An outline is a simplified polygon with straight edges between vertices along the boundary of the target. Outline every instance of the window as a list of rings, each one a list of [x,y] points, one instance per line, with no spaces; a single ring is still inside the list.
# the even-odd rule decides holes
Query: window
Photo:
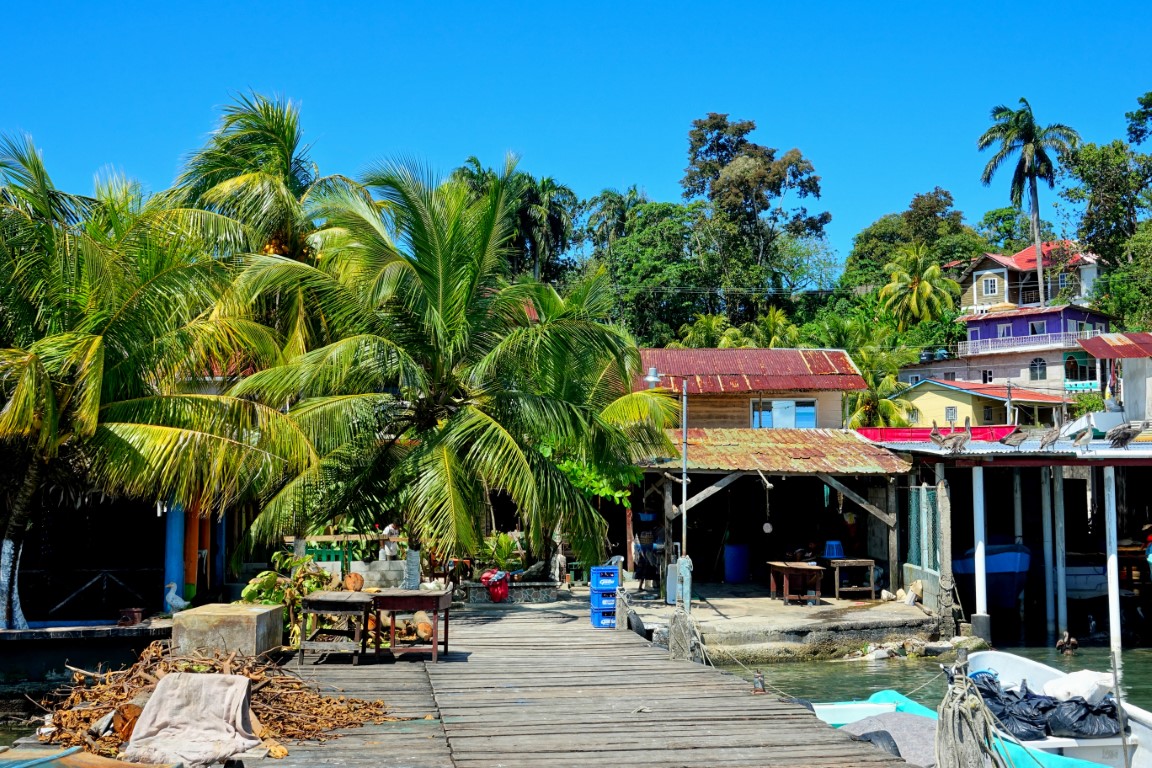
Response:
[[[816,403],[812,400],[766,400],[754,399],[750,403],[752,428],[815,428],[817,424],[816,419]]]
[[[968,332],[968,337],[970,341],[978,340],[980,338],[979,329],[975,328],[971,328]]]
[[[946,406],[945,409],[945,415],[944,419],[946,422],[953,423],[957,421],[957,406]]]
[[[916,425],[919,421],[919,412],[914,408],[909,411],[908,416],[908,420],[909,424]]]
[[[993,421],[993,407],[989,405],[985,405],[983,409],[983,422],[986,424],[991,424]]]
[[[997,325],[997,338],[1007,338],[1012,336],[1012,323],[1003,323]]]
[[[1029,379],[1034,381],[1039,380],[1046,380],[1047,376],[1047,362],[1042,358],[1034,358],[1029,365]]]
[[[945,372],[942,378],[946,381],[956,381],[956,372]]]
[[[908,383],[913,385],[919,383],[921,380],[921,375],[914,374],[909,376]]]
[[[1068,277],[1067,273],[1060,273],[1058,277],[1058,284],[1060,289],[1062,290],[1066,288],[1068,284]]]
[[[1047,322],[1042,320],[1040,321],[1031,321],[1029,324],[1029,331],[1031,335],[1042,335],[1047,333]]]
[[[982,383],[987,384],[991,384],[993,381],[993,370],[989,369],[982,370]]]
[[[982,292],[984,296],[996,296],[998,293],[998,280],[994,277],[987,277],[982,280]]]
[[[1088,364],[1087,360],[1081,360],[1075,355],[1070,354],[1065,358],[1064,369],[1064,376],[1067,381],[1092,381],[1095,377],[1095,370]]]

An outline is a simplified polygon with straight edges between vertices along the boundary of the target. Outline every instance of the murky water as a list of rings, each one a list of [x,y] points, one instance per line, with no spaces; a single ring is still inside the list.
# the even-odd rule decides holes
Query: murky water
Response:
[[[766,682],[778,692],[792,696],[817,701],[831,701],[865,699],[877,690],[890,689],[898,691],[921,703],[936,708],[945,693],[946,679],[941,673],[939,660],[895,658],[883,661],[810,662],[770,664],[762,667]],[[1152,709],[1152,648],[1125,651],[1122,659],[1123,671],[1122,689],[1128,701],[1143,708]],[[1100,671],[1109,671],[1107,648],[1083,648],[1073,657],[1062,656],[1053,649],[1041,648],[1000,648],[1070,672],[1085,668]],[[751,672],[739,667],[724,667],[733,673],[750,678]]]

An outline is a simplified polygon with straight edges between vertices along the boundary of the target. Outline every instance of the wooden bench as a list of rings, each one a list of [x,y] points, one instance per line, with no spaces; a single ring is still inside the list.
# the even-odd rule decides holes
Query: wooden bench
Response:
[[[809,592],[813,592],[815,597],[818,601],[821,597],[820,584],[825,568],[801,562],[768,561],[770,576],[770,594],[774,599],[777,595],[777,573],[782,577],[782,591],[780,595],[785,603],[791,600],[804,601],[810,598]],[[805,592],[796,592],[792,587],[798,580],[803,586]]]
[[[352,664],[357,665],[366,651],[368,632],[368,617],[373,605],[372,595],[360,592],[340,591],[318,591],[302,597],[300,646],[298,664],[302,665],[306,651],[313,651],[322,655],[334,652],[352,652]],[[323,628],[319,626],[321,616],[343,617],[346,621],[346,628]],[[318,640],[320,635],[346,639]],[[312,617],[312,629],[309,631],[309,617]]]

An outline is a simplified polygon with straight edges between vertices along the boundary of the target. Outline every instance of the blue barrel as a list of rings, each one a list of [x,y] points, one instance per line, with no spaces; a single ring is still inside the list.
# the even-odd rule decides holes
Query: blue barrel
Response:
[[[732,584],[746,583],[749,579],[749,549],[747,545],[735,544],[727,544],[724,550],[725,572],[725,582]]]

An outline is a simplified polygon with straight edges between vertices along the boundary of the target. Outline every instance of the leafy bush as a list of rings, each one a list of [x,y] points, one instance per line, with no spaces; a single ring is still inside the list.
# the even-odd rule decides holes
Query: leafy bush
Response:
[[[251,580],[241,593],[242,602],[270,605],[284,605],[286,609],[284,613],[285,629],[289,634],[289,644],[293,646],[299,645],[300,630],[296,620],[300,610],[303,596],[324,588],[331,582],[331,575],[313,561],[312,556],[296,557],[292,552],[280,551],[272,555],[273,570],[263,571]]]
[[[1073,419],[1078,418],[1090,412],[1100,412],[1105,410],[1105,403],[1103,397],[1098,393],[1078,393],[1071,405],[1071,412]]]

